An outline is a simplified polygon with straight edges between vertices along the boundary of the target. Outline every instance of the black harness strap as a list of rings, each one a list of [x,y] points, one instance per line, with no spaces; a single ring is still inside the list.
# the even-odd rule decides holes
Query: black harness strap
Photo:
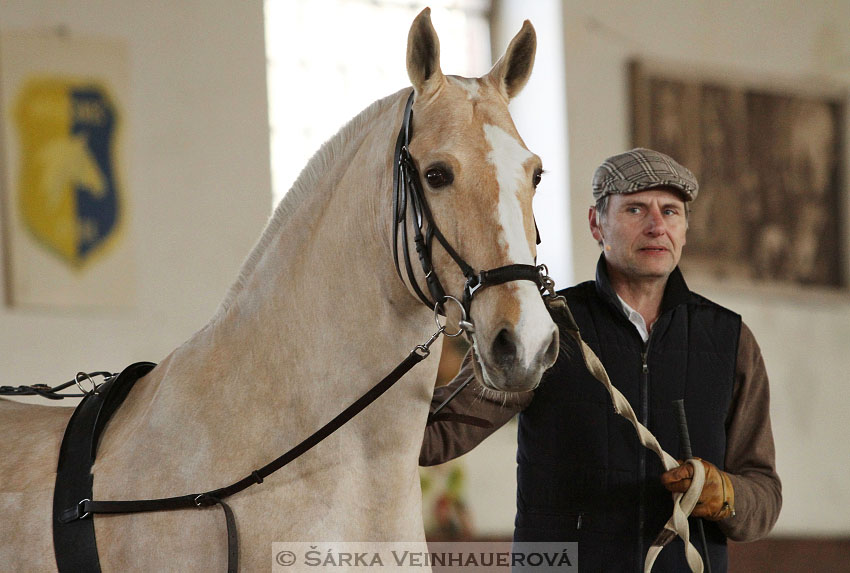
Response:
[[[93,386],[96,387],[92,379],[100,375],[106,379],[116,376],[115,374],[103,371],[97,372],[84,373],[82,372],[78,373],[76,378],[60,385],[52,387],[42,384],[11,386],[4,385],[0,387],[0,396],[39,396],[46,399],[55,400],[59,400],[67,398],[83,398],[88,394],[64,393],[59,392],[75,385],[79,385],[81,380],[88,379]]]
[[[58,473],[54,501],[54,541],[60,572],[100,571],[92,519],[86,519],[90,514],[105,513],[132,513],[208,507],[219,504],[225,512],[228,538],[228,572],[235,572],[238,568],[238,539],[232,509],[222,500],[255,484],[262,483],[265,478],[294,460],[333,433],[383,394],[414,366],[428,356],[428,349],[421,346],[416,348],[388,375],[329,422],[304,440],[270,463],[229,486],[206,492],[153,500],[91,501],[92,477],[90,470],[94,456],[84,458],[91,461],[86,468],[78,467],[75,473],[86,477],[83,487],[63,488]],[[77,459],[80,451],[86,454],[96,452],[97,434],[91,439],[95,447],[87,452],[88,435],[82,426],[72,432],[66,431],[62,449],[73,449],[75,456],[65,455],[70,459]],[[95,409],[101,411],[98,420],[105,415],[104,423],[85,426],[100,429],[124,398],[135,380],[154,366],[150,363],[139,363],[150,367],[131,381],[123,395],[114,399],[110,395],[113,389],[102,386],[105,398],[93,394],[83,401],[97,398],[99,402],[114,404],[110,410],[98,405]],[[81,545],[87,548],[84,555],[73,555]],[[137,363],[120,374],[116,383],[130,370],[137,368]],[[57,544],[57,529],[61,538]],[[69,531],[80,532],[72,536]],[[60,466],[63,458],[60,454]]]
[[[504,283],[517,280],[526,280],[534,282],[541,290],[543,287],[543,276],[539,267],[521,264],[511,264],[491,270],[480,271],[481,273],[468,278],[467,282],[464,289],[463,300],[464,307],[468,309],[471,305],[472,298],[479,289]]]
[[[154,367],[153,363],[141,362],[129,366],[118,376],[107,381],[99,387],[97,393],[88,394],[75,410],[66,428],[60,450],[53,499],[53,539],[57,565],[60,571],[89,572],[100,572],[93,520],[64,521],[60,516],[70,507],[79,507],[80,500],[92,498],[93,477],[91,473],[101,432],[109,418],[124,400],[135,382]]]

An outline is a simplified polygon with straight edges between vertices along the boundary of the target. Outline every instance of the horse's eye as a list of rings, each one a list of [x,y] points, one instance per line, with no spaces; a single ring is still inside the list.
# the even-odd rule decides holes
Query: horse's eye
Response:
[[[428,185],[432,188],[440,188],[450,184],[453,180],[452,172],[442,167],[432,167],[426,171],[425,176]]]
[[[542,175],[543,171],[538,169],[534,171],[532,182],[534,188],[538,188],[537,187],[540,183],[542,179]]]

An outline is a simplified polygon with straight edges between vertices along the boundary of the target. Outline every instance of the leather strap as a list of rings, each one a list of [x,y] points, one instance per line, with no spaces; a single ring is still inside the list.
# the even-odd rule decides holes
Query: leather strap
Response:
[[[39,396],[46,399],[55,400],[60,400],[66,398],[83,398],[88,394],[68,393],[58,393],[61,391],[78,384],[77,378],[57,386],[52,387],[42,384],[11,386],[0,386],[0,396]],[[83,376],[89,380],[100,375],[106,379],[111,378],[117,375],[110,372],[100,372],[80,373],[76,376]]]
[[[255,484],[262,483],[265,478],[306,452],[338,429],[383,394],[414,366],[428,355],[417,347],[388,375],[329,422],[278,458],[231,485],[211,491],[167,498],[143,500],[91,501],[91,462],[85,470],[88,477],[88,489],[76,488],[66,492],[59,501],[54,497],[54,524],[63,529],[85,528],[86,532],[79,536],[79,541],[90,549],[86,558],[74,567],[64,568],[60,563],[60,571],[100,571],[98,563],[94,569],[90,563],[96,563],[97,553],[92,519],[84,519],[92,514],[105,513],[132,513],[209,507],[215,505],[221,506],[226,518],[228,541],[228,572],[235,572],[238,568],[238,539],[233,512],[223,500]],[[61,548],[56,544],[57,562],[75,552],[74,546],[64,543]],[[109,401],[117,408],[124,396]],[[59,491],[59,479],[57,475],[57,491]]]
[[[542,289],[543,285],[542,276],[540,267],[522,264],[512,264],[490,270],[485,270],[476,275],[469,277],[465,285],[462,303],[469,316],[471,304],[473,297],[478,290],[516,280],[527,280],[535,283],[538,287],[538,289]]]
[[[102,430],[109,418],[123,401],[135,382],[154,367],[153,363],[142,362],[131,365],[114,378],[101,385],[96,393],[88,394],[75,410],[66,428],[60,448],[53,500],[53,539],[57,566],[60,572],[100,572],[93,520],[68,521],[60,516],[71,506],[78,508],[80,500],[92,498],[93,477],[91,471]]]

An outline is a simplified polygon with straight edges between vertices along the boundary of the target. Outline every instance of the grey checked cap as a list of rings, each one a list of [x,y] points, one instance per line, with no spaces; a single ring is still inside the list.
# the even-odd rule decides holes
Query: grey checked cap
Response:
[[[596,169],[592,181],[593,196],[595,201],[609,194],[626,194],[664,187],[671,188],[679,191],[685,201],[693,201],[697,196],[699,187],[695,176],[691,171],[663,153],[645,148],[636,148],[608,158]]]

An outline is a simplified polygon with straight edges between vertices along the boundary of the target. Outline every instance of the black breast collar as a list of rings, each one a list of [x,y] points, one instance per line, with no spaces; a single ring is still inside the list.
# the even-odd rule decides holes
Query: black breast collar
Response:
[[[58,570],[62,572],[87,572],[100,571],[93,519],[67,519],[68,511],[76,511],[84,501],[91,501],[93,484],[91,469],[95,459],[100,437],[107,422],[122,403],[137,380],[149,372],[156,365],[148,362],[141,362],[129,366],[117,376],[108,380],[84,398],[75,410],[66,428],[60,449],[53,498],[53,543]],[[87,517],[84,513],[78,517]]]

